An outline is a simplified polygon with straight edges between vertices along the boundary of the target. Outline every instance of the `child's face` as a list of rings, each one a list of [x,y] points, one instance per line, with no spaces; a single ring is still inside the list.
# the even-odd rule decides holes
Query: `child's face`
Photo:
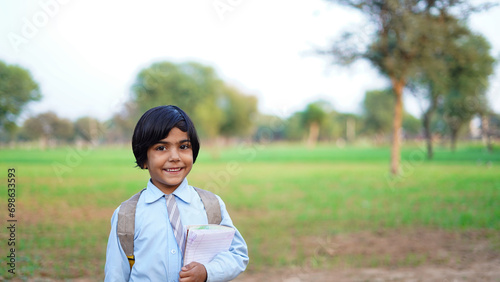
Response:
[[[149,171],[153,184],[165,193],[168,194],[172,193],[181,183],[191,170],[193,163],[193,153],[190,141],[187,132],[184,132],[174,126],[170,131],[167,137],[161,140],[156,144],[150,147],[147,152],[147,159],[145,166]]]

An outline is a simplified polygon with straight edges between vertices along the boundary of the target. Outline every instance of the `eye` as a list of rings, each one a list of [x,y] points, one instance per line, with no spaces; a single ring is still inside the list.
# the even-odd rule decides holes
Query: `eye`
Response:
[[[166,147],[164,146],[158,146],[158,148],[157,146],[155,150],[160,151],[165,151],[166,149]]]
[[[191,145],[187,144],[184,144],[180,146],[181,151],[182,150],[186,150],[191,148]]]

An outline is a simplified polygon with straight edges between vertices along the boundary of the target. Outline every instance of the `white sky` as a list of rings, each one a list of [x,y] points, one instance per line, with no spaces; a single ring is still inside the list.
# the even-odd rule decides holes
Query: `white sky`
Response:
[[[23,117],[51,110],[63,117],[74,119],[88,114],[104,121],[119,110],[122,104],[130,98],[130,87],[139,71],[155,62],[164,60],[178,62],[192,60],[213,66],[224,80],[237,86],[244,92],[258,96],[260,111],[284,117],[303,109],[307,103],[320,99],[328,100],[340,112],[359,112],[365,91],[385,87],[388,82],[366,63],[358,63],[348,68],[330,65],[327,58],[307,54],[317,46],[324,47],[345,28],[364,28],[361,16],[345,8],[329,4],[322,0],[297,1],[229,0],[216,0],[220,3],[234,4],[232,9],[220,15],[213,6],[214,0],[192,1],[149,0],[144,1],[50,0],[26,1],[0,0],[0,59],[9,64],[17,64],[29,70],[40,86],[43,97],[41,101],[30,104]],[[493,46],[493,56],[500,54],[500,39],[497,31],[500,21],[500,6],[491,11],[472,18],[471,27],[486,36]],[[500,112],[500,69],[498,66],[488,95],[495,111]],[[409,97],[405,101],[407,109],[414,114],[419,114],[417,102]]]

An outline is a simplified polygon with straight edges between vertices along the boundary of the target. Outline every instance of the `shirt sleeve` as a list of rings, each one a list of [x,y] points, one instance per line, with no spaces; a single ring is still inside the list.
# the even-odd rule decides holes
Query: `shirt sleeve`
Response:
[[[226,209],[224,202],[217,196],[219,200],[221,208],[222,225],[231,227],[235,229],[235,234],[231,245],[229,251],[220,253],[214,257],[212,261],[205,265],[207,273],[207,281],[228,281],[235,278],[246,269],[246,267],[249,261],[247,245],[240,233],[233,224],[231,219]]]
[[[107,249],[106,253],[105,276],[105,282],[125,281],[129,281],[130,271],[130,265],[126,256],[122,248],[119,240],[117,234],[117,226],[118,214],[119,208],[117,208],[114,213],[111,219],[111,229],[108,241]]]

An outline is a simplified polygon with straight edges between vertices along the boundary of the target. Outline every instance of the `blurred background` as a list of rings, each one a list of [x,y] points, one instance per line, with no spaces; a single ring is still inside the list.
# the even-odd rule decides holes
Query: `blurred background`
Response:
[[[16,195],[0,194],[2,219],[9,218],[8,200],[15,197],[16,247],[15,275],[2,263],[0,279],[39,280],[102,280],[110,216],[120,203],[144,187],[148,174],[135,168],[129,141],[138,118],[151,106],[175,104],[190,114],[202,140],[200,156],[189,178],[190,184],[216,192],[225,200],[233,220],[249,244],[251,263],[239,281],[277,281],[386,280],[476,280],[494,281],[500,278],[500,180],[499,176],[500,107],[499,38],[495,29],[499,25],[500,9],[494,1],[335,1],[315,0],[304,3],[222,0],[187,3],[149,0],[138,3],[48,0],[19,2],[0,0],[0,159],[2,184],[15,177]],[[11,234],[4,231],[0,238],[7,240]],[[15,168],[15,175],[8,176],[8,168]]]

